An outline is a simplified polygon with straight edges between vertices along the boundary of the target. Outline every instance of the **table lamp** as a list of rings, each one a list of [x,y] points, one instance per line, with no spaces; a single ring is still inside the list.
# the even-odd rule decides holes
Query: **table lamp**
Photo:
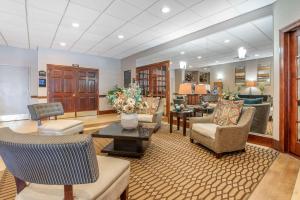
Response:
[[[252,95],[252,87],[256,87],[256,82],[254,81],[246,81],[246,86],[249,87],[250,87],[249,94]]]

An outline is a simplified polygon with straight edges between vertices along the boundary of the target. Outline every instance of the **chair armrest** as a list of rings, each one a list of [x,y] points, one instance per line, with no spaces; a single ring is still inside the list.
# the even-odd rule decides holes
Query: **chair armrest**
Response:
[[[151,120],[155,123],[159,122],[160,121],[161,121],[163,115],[163,111],[158,111],[153,114],[153,119]]]
[[[189,118],[191,124],[192,123],[211,123],[213,120],[213,116],[211,115],[203,117],[193,117]]]

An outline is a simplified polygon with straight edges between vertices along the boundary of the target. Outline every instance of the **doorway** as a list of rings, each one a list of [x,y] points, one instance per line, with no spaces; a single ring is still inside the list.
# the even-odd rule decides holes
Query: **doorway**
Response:
[[[281,72],[280,79],[281,77],[280,100],[280,144],[281,150],[300,156],[300,60],[300,23],[296,23],[292,25],[281,31],[281,44],[282,48],[281,57],[282,60],[281,65]]]
[[[141,88],[143,97],[144,96],[151,97],[160,97],[164,102],[165,107],[166,105],[165,112],[166,116],[169,116],[170,108],[170,72],[169,74],[170,62],[168,61],[164,61],[162,62],[156,63],[144,66],[138,67],[136,69],[136,80]]]
[[[61,102],[66,113],[75,113],[75,118],[80,112],[93,111],[98,111],[99,96],[98,87],[98,69],[84,68],[80,68],[68,66],[54,65],[49,64],[47,67],[47,71],[48,87],[47,85],[48,93],[48,102]]]

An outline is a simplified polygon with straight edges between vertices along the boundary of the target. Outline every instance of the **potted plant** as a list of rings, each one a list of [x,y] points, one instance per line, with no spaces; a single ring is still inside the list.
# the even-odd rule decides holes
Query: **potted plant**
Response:
[[[228,89],[224,91],[222,95],[222,98],[226,100],[229,100],[234,101],[239,100],[238,93],[239,92],[232,92]]]
[[[142,102],[141,90],[137,84],[133,83],[134,84],[131,84],[129,88],[122,88],[116,87],[112,90],[108,92],[108,98],[109,102],[113,107],[121,116],[121,124],[124,129],[133,129],[137,128],[138,124],[138,117],[137,113],[138,111],[142,111],[147,108],[148,108],[148,106],[146,102]]]
[[[265,90],[265,83],[261,82],[261,84],[260,82],[258,86],[261,92],[261,95],[263,95]]]

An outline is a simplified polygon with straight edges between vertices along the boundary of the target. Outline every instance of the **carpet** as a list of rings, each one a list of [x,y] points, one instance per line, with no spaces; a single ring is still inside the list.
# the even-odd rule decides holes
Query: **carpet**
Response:
[[[159,131],[152,136],[151,144],[144,155],[141,159],[131,158],[123,158],[131,161],[131,170],[129,190],[129,200],[146,200],[157,199],[162,200],[177,199],[175,200],[193,199],[197,200],[204,199],[222,200],[229,199],[248,199],[271,165],[278,155],[278,152],[272,149],[255,145],[247,144],[246,149],[246,153],[232,153],[225,155],[220,159],[216,159],[213,153],[207,149],[199,145],[191,144],[188,137],[184,137],[180,132],[169,134],[168,127],[164,125]],[[10,194],[15,191],[13,177],[6,171],[0,184],[0,188],[4,187],[8,189],[0,189],[0,199],[12,199],[15,197],[3,198],[5,194]],[[100,152],[103,147],[111,141],[110,139],[95,138],[94,142],[97,154],[101,154]]]

